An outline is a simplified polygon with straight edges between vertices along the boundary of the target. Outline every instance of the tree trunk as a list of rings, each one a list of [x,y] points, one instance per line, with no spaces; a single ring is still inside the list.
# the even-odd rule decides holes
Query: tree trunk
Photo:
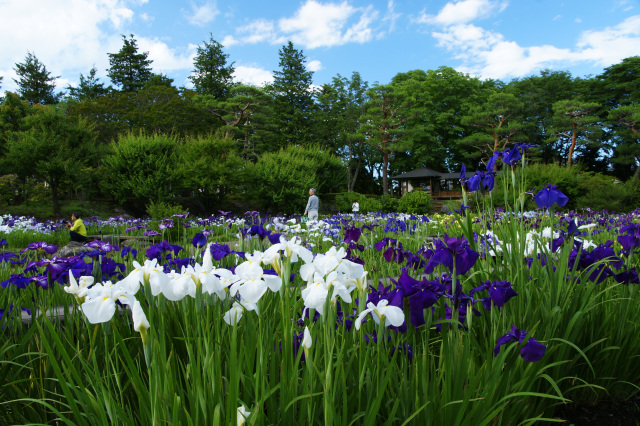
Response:
[[[383,194],[389,194],[388,185],[388,170],[389,154],[385,152],[383,152],[383,164],[382,168],[383,182]]]
[[[577,134],[576,130],[577,124],[573,122],[573,129],[571,137],[571,143],[568,156],[568,160],[567,163],[569,167],[572,165],[572,158],[576,143],[577,138]]]
[[[359,170],[361,166],[362,159],[360,158],[358,158],[358,159],[353,177],[352,181],[350,182],[348,192],[353,192],[355,187],[355,183],[356,183],[359,172]]]

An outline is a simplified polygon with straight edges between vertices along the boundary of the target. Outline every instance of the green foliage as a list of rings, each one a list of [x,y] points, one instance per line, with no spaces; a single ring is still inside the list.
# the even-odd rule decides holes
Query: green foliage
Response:
[[[199,199],[207,210],[211,212],[215,210],[214,206],[222,201],[226,195],[234,191],[238,191],[245,178],[245,163],[236,152],[237,142],[229,138],[224,138],[220,133],[196,138],[187,139],[182,146],[180,162],[180,175],[184,177],[183,183],[184,187],[190,189],[193,196]]]
[[[105,88],[104,83],[99,83],[99,78],[96,77],[97,70],[95,66],[90,71],[88,77],[80,74],[80,81],[78,87],[76,87],[69,85],[66,88],[69,98],[79,101],[91,100],[107,94],[112,90],[111,86]]]
[[[632,179],[624,183],[610,176],[599,173],[587,172],[578,165],[569,167],[552,164],[533,164],[526,167],[526,188],[536,193],[547,184],[554,184],[558,186],[559,190],[570,198],[563,210],[572,210],[588,208],[595,210],[607,210],[613,212],[625,212],[637,208],[640,203],[640,183]],[[492,195],[494,205],[504,206],[504,174],[499,174],[496,179],[496,183]],[[532,210],[538,208],[531,195],[526,195],[525,202],[525,210]],[[469,204],[473,207],[477,204],[482,205],[481,195],[471,193],[469,197]],[[507,204],[512,205],[514,200],[509,199]]]
[[[388,213],[401,211],[399,209],[399,199],[388,194],[383,194],[380,199],[382,206],[382,211]]]
[[[178,141],[172,137],[160,135],[148,136],[128,134],[119,138],[111,147],[111,153],[104,158],[105,179],[103,186],[118,202],[124,203],[127,198],[135,197],[140,198],[146,202],[167,202],[181,189],[182,177],[179,170],[180,160],[179,156]]]
[[[54,94],[56,76],[51,76],[51,73],[46,69],[45,65],[40,62],[34,54],[28,52],[24,63],[17,63],[14,70],[19,77],[19,80],[14,80],[18,86],[18,93],[20,93],[22,99],[26,100],[31,104],[53,104],[59,101],[61,94]]]
[[[382,211],[383,207],[382,201],[378,197],[365,197],[360,204],[360,213],[372,213]]]
[[[20,182],[16,174],[12,174],[0,176],[0,205],[9,205],[13,203],[16,197],[16,194],[19,193]]]
[[[274,104],[271,116],[277,130],[272,134],[271,145],[272,150],[294,144],[307,144],[311,137],[312,123],[311,119],[315,109],[315,105],[311,90],[313,72],[307,70],[305,57],[302,50],[297,50],[290,40],[279,52],[279,70],[274,71],[274,80],[268,90],[274,98]]]
[[[405,193],[400,199],[398,205],[399,211],[414,214],[425,214],[431,211],[432,207],[430,194],[420,189],[413,189],[415,190]]]
[[[309,188],[315,188],[322,204],[322,194],[332,192],[331,189],[336,186],[336,182],[344,172],[341,160],[315,147],[308,148],[297,146],[291,146],[276,153],[264,154],[247,175],[253,177],[251,181],[259,197],[265,200],[265,206],[283,213],[303,212],[306,205]]]
[[[364,213],[363,205],[366,199],[365,195],[354,192],[344,192],[336,195],[335,199],[336,207],[340,212],[347,213],[352,211],[352,206],[354,201],[358,201],[360,207],[360,211]]]
[[[110,66],[107,70],[108,75],[115,86],[120,87],[122,91],[127,92],[137,91],[151,78],[152,74],[150,65],[152,61],[148,59],[148,52],[138,53],[137,41],[131,33],[129,40],[123,34],[123,45],[119,52],[115,53],[108,53]]]
[[[230,93],[230,89],[233,84],[233,74],[235,69],[232,63],[227,66],[228,55],[222,51],[223,46],[213,38],[211,33],[209,42],[204,42],[204,46],[198,46],[194,60],[194,69],[191,76],[188,77],[194,84],[196,92],[201,95],[206,94],[211,95],[216,99],[226,99]]]
[[[159,201],[157,202],[151,201],[146,207],[147,214],[152,218],[158,220],[158,219],[171,218],[175,214],[181,214],[186,212],[184,208],[178,204],[174,204],[167,202]]]
[[[34,109],[35,114],[25,117],[24,122],[25,131],[17,132],[14,138],[10,141],[6,159],[12,171],[21,177],[34,176],[49,184],[54,216],[59,216],[58,191],[61,184],[66,181],[73,182],[82,172],[84,166],[91,163],[99,154],[94,145],[95,136],[90,127],[82,120],[67,116],[64,112],[53,107],[39,105]]]
[[[615,178],[598,173],[583,173],[580,177],[578,186],[579,190],[579,194],[576,201],[576,205],[580,208],[589,208],[593,210],[606,210],[612,212],[623,212],[631,210],[639,206],[632,204],[633,198],[638,198],[637,193],[638,185],[633,186],[633,182],[627,185]]]

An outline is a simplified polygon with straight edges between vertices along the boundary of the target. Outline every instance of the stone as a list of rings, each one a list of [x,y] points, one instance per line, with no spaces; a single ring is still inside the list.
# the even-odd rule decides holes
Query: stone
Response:
[[[71,257],[83,252],[95,250],[95,249],[88,247],[83,247],[83,243],[72,241],[66,245],[59,249],[53,256],[54,257],[64,258]]]
[[[441,207],[440,212],[441,213],[447,214],[451,212],[451,210],[449,206],[445,204]]]

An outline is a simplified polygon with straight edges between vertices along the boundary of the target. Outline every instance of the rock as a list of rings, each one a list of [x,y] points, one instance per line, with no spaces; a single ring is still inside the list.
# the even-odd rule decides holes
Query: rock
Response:
[[[113,245],[119,246],[120,244],[120,238],[116,235],[102,235],[101,237],[102,241]]]
[[[447,214],[451,212],[451,210],[449,206],[445,204],[444,204],[440,210],[440,214],[441,213]]]
[[[83,243],[72,241],[66,245],[58,250],[53,256],[56,257],[65,258],[73,256],[83,252],[95,250],[92,248],[83,246]]]

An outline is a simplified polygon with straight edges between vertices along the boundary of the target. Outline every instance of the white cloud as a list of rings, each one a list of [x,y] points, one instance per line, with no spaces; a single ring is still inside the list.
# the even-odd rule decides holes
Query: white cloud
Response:
[[[575,18],[574,21],[576,23],[582,23],[582,19],[580,18]]]
[[[387,6],[387,10],[382,20],[389,23],[389,32],[393,32],[395,28],[396,21],[401,17],[401,14],[395,12],[395,4],[393,0],[388,0]]]
[[[196,49],[195,45],[189,44],[187,51],[180,52],[175,49],[170,48],[167,44],[157,38],[151,39],[142,37],[137,39],[138,43],[139,51],[144,52],[149,52],[148,58],[153,61],[152,65],[153,70],[158,73],[175,70],[186,69],[192,67]]]
[[[253,44],[266,41],[268,42],[272,42],[277,38],[277,34],[274,23],[271,21],[263,19],[259,19],[237,29],[239,36],[235,40],[239,43]]]
[[[362,43],[370,40],[372,36],[371,23],[377,16],[377,12],[370,7],[364,9],[351,7],[347,2],[322,4],[314,0],[307,0],[297,11],[293,18],[279,19],[278,26],[281,32],[288,35],[291,40],[308,48],[326,47],[346,44],[350,42]],[[356,17],[357,22],[352,22],[351,17]]]
[[[608,27],[601,31],[590,30],[582,32],[577,43],[578,56],[582,60],[591,61],[598,65],[605,67],[618,62],[627,57],[634,56],[640,54],[640,15],[635,15],[628,18],[616,26]]]
[[[365,43],[373,38],[372,23],[378,18],[378,12],[371,6],[364,8],[353,7],[348,2],[336,3],[321,3],[315,0],[307,0],[295,13],[293,17],[280,19],[275,23],[269,20],[259,19],[237,29],[235,36],[228,36],[224,38],[229,42],[223,45],[242,44],[253,44],[263,42],[274,44],[282,43],[290,40],[307,48],[328,47],[342,45],[349,43]]]
[[[323,69],[324,68],[320,60],[313,60],[309,62],[308,61],[306,68],[310,71],[315,72]]]
[[[187,19],[190,24],[202,27],[211,22],[212,22],[219,13],[219,11],[213,3],[209,2],[198,6],[192,3],[191,13],[185,15]]]
[[[553,45],[521,46],[515,41],[506,39],[502,34],[474,25],[471,21],[489,16],[488,11],[499,13],[507,4],[489,0],[458,0],[449,3],[441,9],[437,16],[423,13],[418,22],[437,26],[431,34],[437,41],[438,46],[451,52],[453,57],[461,61],[459,71],[486,78],[502,79],[508,77],[521,77],[546,68],[564,67],[581,63],[587,63],[600,66],[608,66],[630,56],[638,55],[640,43],[640,15],[629,17],[619,24],[600,31],[592,30],[582,32],[574,48],[559,48]],[[555,16],[554,21],[562,16]]]
[[[240,82],[246,84],[261,86],[267,83],[273,82],[273,76],[271,72],[258,67],[242,66],[236,66],[234,73],[234,81]]]
[[[0,59],[0,68],[4,74],[8,73],[10,78],[5,78],[2,90],[15,90],[15,86],[11,78],[15,64],[23,62],[27,52],[32,52],[54,77],[69,71],[87,74],[94,62],[104,76],[108,64],[107,52],[114,52],[106,49],[117,42],[118,48],[122,45],[120,36],[108,37],[102,28],[119,31],[122,25],[133,18],[134,12],[127,7],[130,3],[120,0],[59,0],[55,2],[48,0],[11,0],[0,2],[0,16],[4,17],[0,30]]]
[[[423,12],[417,22],[440,25],[448,25],[465,24],[481,18],[486,18],[493,15],[494,11],[502,12],[507,7],[508,1],[482,0],[455,0],[448,3],[441,9],[437,15],[429,15]]]
[[[236,38],[230,35],[227,35],[222,39],[221,44],[225,47],[229,47],[237,44],[240,42]]]
[[[0,75],[4,77],[1,90],[17,90],[13,79],[17,78],[13,69],[16,63],[23,63],[28,51],[33,53],[46,67],[52,76],[62,76],[55,84],[59,91],[71,81],[76,81],[80,73],[87,76],[94,64],[98,71],[97,76],[102,82],[109,82],[106,71],[109,66],[107,53],[114,53],[120,50],[123,44],[121,34],[129,35],[131,31],[123,26],[137,19],[148,21],[148,16],[134,12],[134,8],[147,2],[147,0],[57,0],[53,2],[49,0],[1,0],[0,5],[0,15],[4,18],[0,30]],[[191,69],[195,47],[189,47],[182,50],[170,48],[164,40],[135,36],[140,51],[148,51],[155,72],[164,72],[181,69]]]

